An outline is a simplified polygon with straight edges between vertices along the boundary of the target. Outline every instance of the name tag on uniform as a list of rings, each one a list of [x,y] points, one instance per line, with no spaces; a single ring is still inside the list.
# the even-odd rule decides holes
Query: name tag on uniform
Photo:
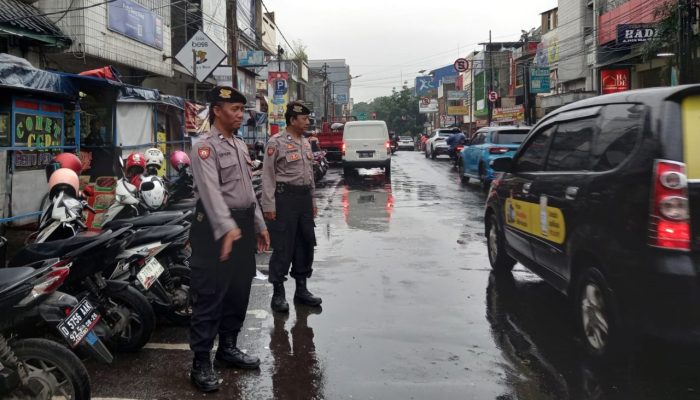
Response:
[[[291,162],[297,161],[300,160],[301,156],[297,153],[286,154],[286,161]]]

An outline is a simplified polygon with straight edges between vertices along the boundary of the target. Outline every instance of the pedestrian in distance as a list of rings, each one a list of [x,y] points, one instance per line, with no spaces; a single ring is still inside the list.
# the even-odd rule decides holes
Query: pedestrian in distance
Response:
[[[270,243],[269,235],[253,189],[251,162],[246,143],[235,135],[242,123],[246,98],[232,87],[219,86],[207,94],[210,105],[210,132],[192,146],[191,165],[198,199],[190,237],[192,249],[191,274],[192,315],[190,333],[190,348],[195,353],[190,378],[198,389],[205,392],[216,391],[222,380],[212,365],[210,353],[218,333],[219,340],[214,362],[217,367],[233,367],[245,369],[258,369],[260,362],[258,358],[242,352],[237,345],[237,339],[246,315],[252,281],[256,273],[256,236],[258,251],[268,251]]]
[[[295,302],[305,305],[317,307],[321,305],[322,299],[313,295],[307,288],[307,279],[311,277],[315,243],[314,220],[318,212],[314,197],[313,157],[311,145],[304,135],[309,123],[310,110],[300,102],[290,102],[287,107],[285,117],[287,126],[286,130],[272,137],[267,144],[263,166],[262,197],[263,212],[270,228],[273,252],[269,264],[269,280],[273,285],[272,310],[278,312],[289,312],[289,306],[286,300],[284,283],[288,273],[296,280]]]

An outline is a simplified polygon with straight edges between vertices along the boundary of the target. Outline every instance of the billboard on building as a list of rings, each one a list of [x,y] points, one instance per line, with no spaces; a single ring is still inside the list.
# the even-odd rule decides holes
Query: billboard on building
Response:
[[[419,102],[419,113],[431,113],[438,112],[438,101],[435,99],[431,99],[427,97],[423,97]]]
[[[159,50],[163,50],[163,21],[161,17],[150,10],[131,0],[114,0],[108,3],[107,12],[107,28],[112,31],[125,36]]]
[[[218,0],[201,0],[201,11],[203,16],[202,21],[202,31],[213,40],[212,41],[226,53],[228,54],[228,36],[226,14],[226,7],[225,2]]]
[[[268,95],[269,103],[268,107],[269,119],[270,124],[274,125],[278,128],[271,129],[271,133],[276,133],[286,129],[286,123],[284,115],[289,98],[288,81],[289,77],[287,72],[275,72],[268,72]]]
[[[630,90],[630,69],[605,69],[601,70],[601,90],[602,94],[610,94]]]
[[[437,90],[437,84],[432,76],[420,76],[416,77],[415,84],[415,91],[417,96],[424,96],[428,94],[432,90]]]
[[[550,84],[550,67],[530,67],[530,93],[548,93],[551,91]]]

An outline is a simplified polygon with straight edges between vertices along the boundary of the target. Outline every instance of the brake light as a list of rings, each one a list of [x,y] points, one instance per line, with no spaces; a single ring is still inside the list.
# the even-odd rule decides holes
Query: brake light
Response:
[[[52,293],[57,290],[69,275],[71,262],[66,265],[59,267],[53,266],[50,272],[34,285],[30,293],[17,304],[20,306],[24,306],[30,303],[39,297],[45,295]]]
[[[656,160],[654,170],[653,193],[650,213],[649,232],[650,245],[667,249],[682,250],[690,250],[690,227],[686,167],[684,163],[662,160]]]
[[[390,154],[391,148],[391,146],[390,141],[386,141],[385,143],[385,147],[387,151],[387,154]]]
[[[347,143],[343,142],[341,148],[341,155],[344,156],[345,156],[346,152],[346,144]]]
[[[464,147],[465,146],[458,146],[457,145],[456,150],[458,153],[462,151]]]
[[[502,154],[506,153],[511,150],[510,149],[505,147],[493,147],[489,148],[489,153],[492,154]]]

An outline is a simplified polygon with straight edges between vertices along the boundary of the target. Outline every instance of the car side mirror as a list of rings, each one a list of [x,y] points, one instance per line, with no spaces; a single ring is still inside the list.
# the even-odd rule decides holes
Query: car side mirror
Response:
[[[501,157],[491,161],[490,164],[493,170],[499,172],[511,172],[513,164],[513,159],[509,157]]]

